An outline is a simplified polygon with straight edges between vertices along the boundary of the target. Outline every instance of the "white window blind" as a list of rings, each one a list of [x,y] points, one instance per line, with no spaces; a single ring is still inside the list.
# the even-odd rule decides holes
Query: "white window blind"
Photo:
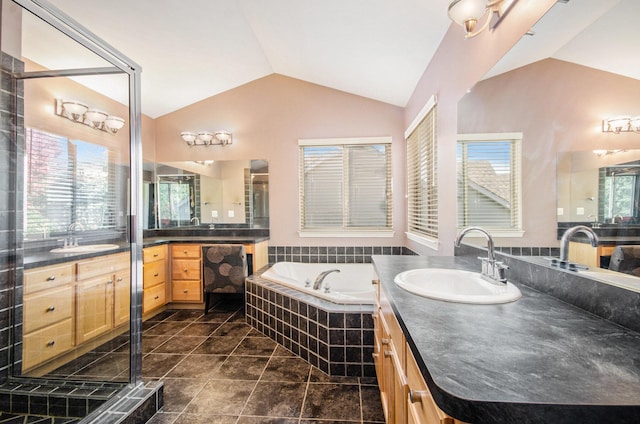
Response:
[[[521,231],[520,158],[520,141],[510,135],[498,135],[494,134],[482,135],[474,135],[473,140],[459,139],[457,146],[457,224],[459,228],[470,226],[481,226],[489,230],[516,231]]]
[[[408,233],[434,240],[438,238],[438,208],[437,177],[436,142],[436,107],[434,102],[423,118],[407,136],[407,191]]]
[[[326,142],[319,145],[306,143],[300,146],[300,214],[301,230],[310,231],[331,231],[386,230],[392,228],[391,183],[391,143],[361,144],[331,144]]]
[[[64,137],[33,129],[25,128],[25,235],[36,235],[40,236],[46,232],[66,232],[70,224],[79,222],[84,230],[115,228],[116,222],[115,169],[109,158],[110,153],[108,148],[90,143],[76,140],[71,141]]]

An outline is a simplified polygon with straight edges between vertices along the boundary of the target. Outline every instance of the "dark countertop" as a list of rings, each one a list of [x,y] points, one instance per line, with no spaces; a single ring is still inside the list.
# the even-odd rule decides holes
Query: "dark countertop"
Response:
[[[640,422],[640,334],[516,282],[522,293],[522,298],[515,302],[498,305],[467,305],[433,300],[414,295],[396,286],[393,282],[395,275],[406,270],[431,267],[464,269],[479,272],[479,261],[463,257],[372,256],[374,266],[423,375],[439,407],[455,418],[472,423],[632,423]]]
[[[97,252],[83,253],[51,253],[48,249],[33,252],[25,251],[24,264],[25,269],[29,269],[44,266],[96,257],[122,252],[130,250],[130,244],[125,242],[119,243],[110,241],[109,243],[119,244],[120,248]],[[178,235],[174,236],[163,236],[144,238],[143,247],[147,247],[157,245],[169,243],[189,243],[212,244],[230,243],[237,244],[252,244],[261,242],[269,239],[269,236],[199,236]]]

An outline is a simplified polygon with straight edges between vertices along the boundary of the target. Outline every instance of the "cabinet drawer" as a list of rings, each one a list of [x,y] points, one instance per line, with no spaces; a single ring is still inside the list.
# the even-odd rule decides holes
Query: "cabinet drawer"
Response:
[[[159,284],[143,291],[143,313],[145,313],[163,305],[166,303],[165,284]]]
[[[144,288],[146,288],[162,283],[166,281],[166,267],[164,261],[156,261],[158,262],[145,263],[143,266],[143,284]]]
[[[409,422],[424,423],[453,424],[454,420],[440,409],[436,404],[424,381],[423,377],[411,352],[407,356],[406,373],[409,390],[413,392],[414,401],[407,399]]]
[[[72,317],[73,305],[73,285],[67,285],[67,286],[41,291],[35,294],[25,295],[24,300],[24,305],[23,330],[25,334],[53,324],[62,320]]]
[[[73,282],[74,278],[74,263],[66,263],[64,264],[56,265],[27,270],[24,273],[24,293],[27,294],[51,288]]]
[[[201,262],[198,258],[197,260],[191,259],[173,259],[172,262],[172,280],[201,280]]]
[[[192,258],[199,259],[201,256],[201,245],[197,244],[187,244],[183,245],[171,245],[171,258]]]
[[[146,263],[165,259],[167,255],[166,256],[167,249],[167,245],[161,245],[157,246],[149,247],[143,249],[143,262]]]
[[[77,279],[78,281],[102,275],[115,273],[117,271],[129,268],[130,266],[130,257],[129,253],[125,252],[123,253],[94,258],[84,261],[77,262]]]
[[[195,301],[200,302],[202,299],[202,289],[200,281],[189,281],[174,280],[172,283],[172,301]]]
[[[56,324],[52,325],[31,333],[24,336],[23,341],[23,371],[33,367],[73,348],[72,318],[69,318]]]

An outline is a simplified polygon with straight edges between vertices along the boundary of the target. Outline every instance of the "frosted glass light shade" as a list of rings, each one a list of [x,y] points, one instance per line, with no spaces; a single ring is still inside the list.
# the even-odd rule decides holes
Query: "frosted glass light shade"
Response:
[[[204,131],[198,133],[198,138],[206,144],[210,144],[214,136],[214,134],[210,132]]]
[[[636,132],[640,132],[640,116],[636,116],[631,118],[630,123],[631,129]]]
[[[198,135],[192,132],[182,132],[181,134],[181,138],[190,145],[194,143]]]
[[[88,121],[89,124],[95,128],[99,128],[106,119],[107,119],[108,115],[107,113],[99,110],[93,109],[88,109],[84,115],[85,121]]]
[[[618,133],[624,130],[628,129],[631,118],[627,115],[628,116],[619,116],[608,119],[608,123],[610,128],[613,132]]]
[[[63,101],[62,106],[65,112],[70,119],[77,122],[82,122],[83,115],[87,112],[88,108],[86,104],[80,102],[72,101]]]
[[[232,139],[232,134],[226,131],[219,131],[215,133],[215,138],[222,144],[230,144]]]
[[[485,13],[487,9],[487,0],[455,0],[449,5],[448,14],[450,19],[460,25],[464,26],[468,21],[473,20],[478,21]]]
[[[125,122],[124,119],[116,116],[108,116],[106,120],[104,122],[105,127],[112,133],[114,134],[120,129],[123,127]]]

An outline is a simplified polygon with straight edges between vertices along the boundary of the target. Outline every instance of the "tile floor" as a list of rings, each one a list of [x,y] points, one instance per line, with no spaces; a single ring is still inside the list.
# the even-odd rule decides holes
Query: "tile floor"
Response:
[[[384,422],[376,379],[348,377],[329,377],[246,324],[242,302],[222,301],[205,316],[202,311],[166,311],[145,322],[143,328],[143,376],[145,380],[159,379],[164,381],[164,409],[152,418],[150,424],[197,424],[201,423],[258,424],[280,423],[284,424],[377,423]]]

